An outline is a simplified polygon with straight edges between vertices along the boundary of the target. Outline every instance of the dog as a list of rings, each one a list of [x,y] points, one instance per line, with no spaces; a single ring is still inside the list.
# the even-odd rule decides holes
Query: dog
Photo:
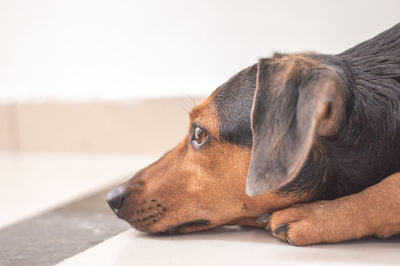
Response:
[[[217,89],[202,103],[191,111],[188,133],[182,142],[157,161],[139,172],[131,179],[108,193],[108,203],[116,214],[140,231],[152,233],[185,233],[203,230],[221,225],[245,225],[267,228],[278,239],[300,246],[321,243],[332,243],[369,236],[388,237],[400,233],[400,23],[379,35],[337,55],[327,55],[311,53],[289,54],[275,54],[243,70]]]

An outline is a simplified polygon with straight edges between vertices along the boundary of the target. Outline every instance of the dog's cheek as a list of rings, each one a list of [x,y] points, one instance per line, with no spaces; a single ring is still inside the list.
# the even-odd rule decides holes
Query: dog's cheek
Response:
[[[174,151],[147,171],[146,175],[150,175],[146,182],[147,188],[141,197],[148,199],[155,199],[168,210],[159,214],[161,219],[147,228],[151,232],[163,231],[171,227],[190,221],[202,219],[209,221],[208,227],[214,227],[229,222],[242,216],[248,211],[242,208],[247,198],[245,191],[245,182],[250,156],[250,150],[241,148],[231,144],[212,143],[215,145],[201,151],[196,151],[187,147]],[[189,228],[184,230],[202,230],[204,227]]]
[[[203,163],[205,169],[201,178],[193,182],[190,187],[203,190],[202,200],[206,202],[207,208],[213,210],[212,214],[216,222],[225,223],[232,219],[236,219],[245,214],[248,210],[242,206],[247,201],[248,197],[245,193],[245,186],[248,166],[250,161],[251,153],[250,149],[240,147],[229,143],[218,143],[207,153],[207,157]]]

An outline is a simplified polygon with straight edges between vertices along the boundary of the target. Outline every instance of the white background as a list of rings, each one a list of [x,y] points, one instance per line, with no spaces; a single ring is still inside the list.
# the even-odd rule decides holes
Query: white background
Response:
[[[0,0],[0,102],[18,101],[67,100],[130,99],[134,98],[196,95],[207,95],[239,70],[274,52],[316,51],[326,53],[337,53],[379,33],[400,21],[400,0],[367,1],[363,0],[345,0],[323,1],[318,0],[296,1],[283,0],[271,1],[204,0],[200,1],[154,1],[150,0],[134,1],[73,0]]]

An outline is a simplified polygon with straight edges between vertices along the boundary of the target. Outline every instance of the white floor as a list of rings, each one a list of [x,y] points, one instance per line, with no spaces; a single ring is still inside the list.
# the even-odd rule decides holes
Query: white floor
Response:
[[[193,265],[253,265],[257,264],[268,265],[319,265],[324,264],[357,265],[381,265],[385,264],[400,265],[400,237],[385,240],[369,239],[332,245],[319,245],[308,247],[294,247],[276,240],[269,233],[262,230],[226,227],[200,233],[176,236],[149,236],[130,229],[60,263],[61,266],[74,265]],[[0,158],[0,227],[73,200],[126,178],[155,158],[131,155],[102,155],[30,153],[18,154],[1,153]]]
[[[132,155],[112,155],[57,153],[0,153],[0,228],[20,220],[66,203],[127,179],[132,176],[135,172],[153,161],[157,157]]]
[[[100,266],[113,265],[123,266],[134,265],[200,265],[298,265],[371,265],[400,264],[400,238],[387,241],[364,240],[332,245],[319,245],[308,247],[296,247],[277,241],[269,233],[255,229],[220,228],[215,230],[187,235],[164,237],[147,236],[132,229],[124,232],[119,235],[65,261],[58,265],[63,266],[94,265]]]

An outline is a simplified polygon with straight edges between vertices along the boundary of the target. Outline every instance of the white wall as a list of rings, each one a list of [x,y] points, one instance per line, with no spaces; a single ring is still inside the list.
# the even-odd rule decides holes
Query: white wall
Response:
[[[270,55],[274,51],[289,52],[311,50],[327,53],[337,53],[384,30],[400,21],[400,0],[380,0],[374,1],[354,0],[261,1],[206,0],[198,1],[178,0],[168,1],[54,0],[0,0],[0,102],[51,99],[74,100],[115,99],[168,96],[207,95],[237,71],[255,62],[258,58]]]

